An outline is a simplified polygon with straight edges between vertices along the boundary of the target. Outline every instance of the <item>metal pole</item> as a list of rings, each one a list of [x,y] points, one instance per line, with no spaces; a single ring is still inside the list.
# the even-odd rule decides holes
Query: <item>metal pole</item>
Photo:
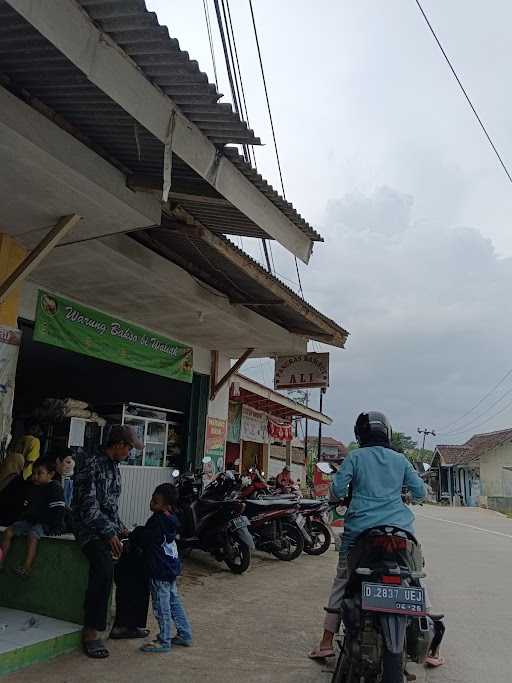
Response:
[[[322,428],[322,423],[323,422],[319,421],[318,430],[318,443],[317,456],[317,460],[320,461],[321,455]],[[320,405],[319,410],[321,414],[323,411],[323,397],[325,392],[325,388],[320,388]]]
[[[304,441],[305,459],[306,464],[307,466],[308,460],[308,419],[306,416],[305,423],[305,437]],[[305,401],[306,407],[308,407],[308,402],[309,394],[306,390],[306,394]]]

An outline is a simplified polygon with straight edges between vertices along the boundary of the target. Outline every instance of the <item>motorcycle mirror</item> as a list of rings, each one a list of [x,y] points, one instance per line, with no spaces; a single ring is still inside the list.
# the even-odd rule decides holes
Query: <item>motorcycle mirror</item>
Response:
[[[206,456],[202,459],[202,463],[205,464],[207,464],[212,462],[212,458],[210,456]]]
[[[427,463],[424,462],[423,464],[423,468],[425,472],[429,471],[431,469],[431,465]]]
[[[175,478],[179,477],[180,473],[181,472],[177,469],[174,469],[171,474],[173,478]]]
[[[326,462],[318,462],[317,461],[316,466],[322,473],[327,474],[332,474],[333,470],[330,464]]]

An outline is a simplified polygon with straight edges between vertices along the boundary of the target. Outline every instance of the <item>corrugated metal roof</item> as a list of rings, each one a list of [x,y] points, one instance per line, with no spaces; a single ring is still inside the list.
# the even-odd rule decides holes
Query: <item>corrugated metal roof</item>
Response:
[[[154,251],[177,264],[205,283],[227,296],[232,303],[243,305],[291,332],[338,346],[343,347],[348,336],[348,332],[306,302],[276,277],[265,270],[254,260],[237,247],[225,237],[219,237],[225,247],[238,256],[239,264],[235,263],[192,231],[167,228],[159,228],[130,233],[132,237]],[[277,284],[285,300],[279,298],[279,293],[270,292],[265,283]],[[253,275],[255,269],[259,277]]]
[[[438,445],[435,450],[439,453],[446,464],[468,464],[479,459],[482,454],[487,451],[512,441],[512,428],[486,433],[475,434],[462,445]]]
[[[41,34],[4,1],[0,0],[0,81],[57,123],[130,175],[156,179],[159,184],[162,180],[164,145],[93,83]],[[214,144],[223,146],[222,151],[252,183],[310,239],[321,240],[320,235],[232,148],[223,147],[228,143],[256,144],[260,142],[227,104],[219,104],[217,100],[220,96],[187,52],[182,51],[177,40],[170,38],[167,28],[159,25],[155,14],[147,11],[143,0],[80,0],[80,4],[102,30],[106,32],[136,62],[147,78],[169,95]],[[228,202],[216,206],[190,199],[178,201],[191,215],[215,233],[269,238],[263,230]],[[211,185],[175,155],[173,161],[173,192],[223,200]]]
[[[152,82],[158,86],[176,102],[189,119],[195,123],[210,139],[218,144],[234,143],[261,144],[254,134],[233,110],[230,104],[217,104],[221,96],[214,85],[209,83],[207,75],[200,70],[198,62],[190,58],[188,52],[181,50],[178,40],[171,38],[167,27],[159,24],[156,13],[147,11],[144,0],[78,0],[81,5],[102,31],[109,35],[132,59]]]

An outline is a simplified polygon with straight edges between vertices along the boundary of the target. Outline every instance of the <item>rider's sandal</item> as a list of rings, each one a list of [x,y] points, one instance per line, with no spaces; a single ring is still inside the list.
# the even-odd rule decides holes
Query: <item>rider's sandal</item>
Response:
[[[313,660],[330,658],[335,656],[333,648],[325,649],[316,648],[308,654],[308,657]]]

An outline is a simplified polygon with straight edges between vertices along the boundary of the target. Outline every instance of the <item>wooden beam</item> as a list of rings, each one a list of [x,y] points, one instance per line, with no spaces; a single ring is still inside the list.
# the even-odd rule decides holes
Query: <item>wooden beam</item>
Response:
[[[248,348],[229,370],[225,374],[221,379],[215,382],[212,380],[211,385],[211,389],[210,400],[214,400],[220,390],[229,380],[234,374],[236,374],[243,364],[255,350],[254,348]]]
[[[207,205],[211,205],[231,208],[235,208],[229,201],[222,197],[215,197],[184,192],[175,192],[171,190],[169,193],[169,200],[177,202],[186,202]],[[135,174],[127,177],[127,186],[134,191],[151,192],[161,196],[163,184],[162,177]]]
[[[63,216],[58,222],[39,243],[23,260],[19,265],[0,285],[0,301],[3,301],[15,287],[19,286],[39,264],[53,249],[57,244],[82,218],[77,214],[71,214],[73,215]]]
[[[233,248],[229,242],[217,236],[204,226],[186,211],[182,206],[173,211],[173,215],[176,220],[170,219],[170,223],[177,233],[181,233],[202,240],[245,273],[277,298],[282,299],[283,303],[289,306],[301,315],[305,320],[319,328],[320,332],[290,329],[291,333],[303,336],[343,348],[348,337],[348,332],[337,326],[335,327],[317,313],[305,302],[300,299],[274,277],[240,251]]]
[[[334,334],[326,334],[314,332],[310,330],[307,330],[295,328],[288,328],[290,333],[298,335],[307,337],[322,342],[329,344],[333,343]]]
[[[273,299],[253,301],[247,300],[240,300],[233,298],[230,299],[230,304],[235,305],[240,305],[254,307],[279,305],[284,303],[284,299]]]

